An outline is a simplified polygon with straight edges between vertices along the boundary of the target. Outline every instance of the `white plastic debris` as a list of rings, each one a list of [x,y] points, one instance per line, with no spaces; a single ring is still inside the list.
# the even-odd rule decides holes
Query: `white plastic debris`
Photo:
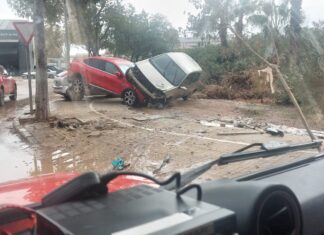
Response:
[[[61,153],[62,151],[63,150],[58,150],[54,152],[53,151],[52,155],[56,155]]]

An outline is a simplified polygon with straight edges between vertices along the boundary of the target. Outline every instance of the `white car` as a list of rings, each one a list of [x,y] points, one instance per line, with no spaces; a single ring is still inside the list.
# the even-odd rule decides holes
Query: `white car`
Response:
[[[68,81],[68,72],[66,71],[64,71],[55,76],[55,78],[53,84],[53,89],[54,93],[62,95],[66,98],[65,99],[69,100],[69,97],[67,93],[67,89],[69,88],[70,83]]]
[[[130,69],[127,73],[127,79],[148,96],[151,101],[159,101],[165,102],[171,99],[183,97],[183,99],[187,99],[189,95],[193,93],[197,88],[197,83],[201,76],[202,70],[198,63],[194,61],[191,57],[184,53],[177,53],[165,53],[143,61],[137,62],[135,67]]]
[[[47,72],[48,78],[54,79],[56,75],[57,72],[49,69],[47,69]],[[33,71],[29,74],[31,74],[31,78],[34,79],[36,78],[36,73],[37,72]],[[22,74],[22,78],[25,79],[29,78],[28,77],[28,72],[26,72]]]

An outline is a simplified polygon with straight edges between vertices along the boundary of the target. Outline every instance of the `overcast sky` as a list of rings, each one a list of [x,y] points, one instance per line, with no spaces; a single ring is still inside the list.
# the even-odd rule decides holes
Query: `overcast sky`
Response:
[[[188,12],[192,12],[194,9],[188,0],[123,0],[126,2],[130,3],[135,6],[136,10],[139,12],[144,10],[150,13],[159,13],[165,15],[173,25],[175,28],[181,27],[185,28],[187,21],[187,16]],[[316,21],[320,19],[324,19],[324,0],[303,0],[303,9],[305,13],[306,17],[306,23],[309,24],[313,21]],[[12,11],[8,5],[6,0],[0,0],[1,11],[0,15],[0,19],[15,19],[17,18]]]

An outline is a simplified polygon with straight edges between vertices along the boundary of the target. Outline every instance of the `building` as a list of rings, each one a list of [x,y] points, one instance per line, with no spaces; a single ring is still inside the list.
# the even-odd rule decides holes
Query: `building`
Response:
[[[24,20],[0,20],[0,64],[4,66],[7,69],[9,73],[16,74],[20,74],[27,71],[27,64],[26,49],[23,43],[20,39],[17,33],[13,24],[15,22],[24,22]],[[33,43],[29,43],[31,67],[32,69],[34,65],[33,60]]]
[[[200,47],[201,41],[201,39],[199,38],[180,38],[182,37],[179,38],[180,44],[180,49],[187,49]]]
[[[217,45],[220,43],[216,40],[211,38],[207,41],[202,38],[193,37],[187,38],[180,37],[179,40],[180,41],[179,48],[182,49],[186,49],[199,48],[204,47],[208,45]]]

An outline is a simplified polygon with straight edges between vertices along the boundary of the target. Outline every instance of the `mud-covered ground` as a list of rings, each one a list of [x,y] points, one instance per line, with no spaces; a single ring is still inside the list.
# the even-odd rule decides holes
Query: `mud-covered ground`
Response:
[[[54,118],[48,123],[40,123],[26,124],[25,128],[31,132],[35,138],[37,145],[36,151],[37,165],[36,174],[56,172],[75,172],[96,171],[103,173],[112,169],[112,160],[121,157],[129,164],[128,170],[138,171],[163,177],[177,171],[183,171],[218,157],[222,154],[232,152],[249,144],[257,142],[284,141],[288,143],[299,143],[311,140],[307,136],[285,135],[285,137],[276,137],[247,128],[235,128],[230,122],[234,120],[249,120],[249,124],[262,126],[269,122],[276,124],[298,127],[303,127],[292,107],[275,106],[235,101],[191,99],[185,102],[181,100],[174,101],[170,106],[164,109],[144,108],[129,108],[121,104],[120,99],[93,98],[80,102],[66,102],[59,96],[54,96],[51,102],[51,113]],[[317,152],[312,150],[273,158],[253,160],[214,168],[202,177],[203,179],[230,178],[257,171],[301,157],[307,157]],[[205,125],[211,121],[222,120],[220,127]],[[164,160],[170,158],[170,162],[159,171],[157,170]],[[317,128],[321,125],[317,123]]]

